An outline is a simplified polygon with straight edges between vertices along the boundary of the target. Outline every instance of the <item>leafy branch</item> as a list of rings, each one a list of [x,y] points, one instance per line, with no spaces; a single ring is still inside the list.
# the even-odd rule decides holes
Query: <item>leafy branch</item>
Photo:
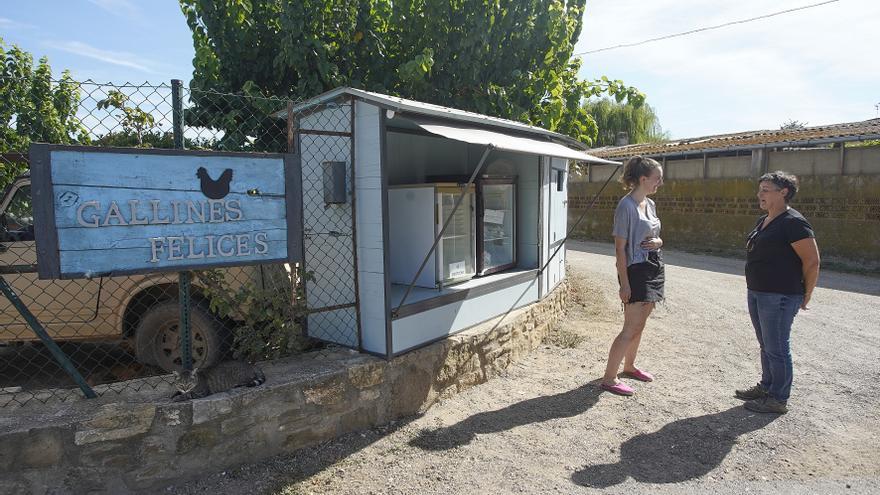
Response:
[[[144,134],[150,131],[157,127],[161,127],[161,124],[157,124],[154,116],[136,106],[128,106],[129,97],[120,91],[116,90],[112,90],[108,92],[107,97],[97,102],[97,109],[107,109],[114,108],[121,111],[122,115],[118,117],[124,131],[134,133],[137,139],[137,147],[144,147]]]

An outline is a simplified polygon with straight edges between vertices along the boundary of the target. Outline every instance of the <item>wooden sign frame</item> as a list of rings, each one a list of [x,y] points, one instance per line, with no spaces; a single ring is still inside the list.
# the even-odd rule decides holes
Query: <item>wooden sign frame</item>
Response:
[[[302,191],[299,154],[241,153],[183,150],[116,148],[39,144],[32,144],[30,150],[31,182],[39,278],[44,279],[67,279],[192,270],[277,262],[302,262]]]

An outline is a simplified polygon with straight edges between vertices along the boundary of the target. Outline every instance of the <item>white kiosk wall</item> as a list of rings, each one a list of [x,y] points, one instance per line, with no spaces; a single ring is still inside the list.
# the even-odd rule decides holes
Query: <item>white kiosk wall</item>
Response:
[[[386,296],[384,240],[386,235],[383,219],[383,205],[385,201],[382,185],[382,147],[381,108],[356,100],[355,107],[355,197],[357,225],[356,238],[357,252],[359,308],[363,349],[369,352],[384,355],[387,351],[386,339],[388,322]]]
[[[549,217],[548,221],[549,227],[548,237],[549,245],[549,256],[553,256],[547,268],[547,283],[544,294],[548,294],[565,278],[565,268],[566,248],[563,244],[567,233],[567,207],[568,163],[566,159],[552,158],[550,162],[549,188]]]
[[[541,297],[543,298],[553,290],[565,277],[565,246],[561,247],[554,257],[550,258],[559,246],[563,244],[567,231],[567,203],[568,163],[565,159],[542,157],[542,176],[541,199],[542,209],[545,213],[542,217],[542,226],[541,267],[550,261],[541,277],[542,281]]]

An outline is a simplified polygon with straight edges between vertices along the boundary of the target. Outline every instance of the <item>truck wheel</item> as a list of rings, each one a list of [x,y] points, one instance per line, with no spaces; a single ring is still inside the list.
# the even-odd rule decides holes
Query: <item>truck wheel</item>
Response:
[[[177,301],[168,301],[153,306],[143,315],[136,330],[135,337],[136,352],[138,360],[145,364],[155,365],[166,371],[182,370],[182,360],[179,339],[180,332],[179,323],[179,307]],[[199,304],[192,304],[190,312],[190,318],[192,341],[191,351],[193,367],[208,367],[219,362],[224,352],[225,344],[223,326]]]

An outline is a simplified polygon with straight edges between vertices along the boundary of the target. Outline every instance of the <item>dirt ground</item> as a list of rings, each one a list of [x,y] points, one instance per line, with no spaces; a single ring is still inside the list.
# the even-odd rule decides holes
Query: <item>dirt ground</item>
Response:
[[[732,395],[734,388],[752,385],[760,376],[757,346],[747,313],[741,260],[667,252],[667,302],[654,311],[643,337],[638,365],[656,375],[655,383],[635,383],[637,394],[627,399],[598,391],[609,345],[622,324],[610,245],[574,242],[568,250],[571,309],[545,345],[508,369],[504,375],[433,406],[426,414],[372,430],[351,434],[297,453],[237,468],[166,490],[177,494],[265,494],[578,493],[834,493],[880,493],[880,279],[824,271],[810,309],[796,317],[792,338],[795,378],[789,414],[779,417],[748,413]]]

